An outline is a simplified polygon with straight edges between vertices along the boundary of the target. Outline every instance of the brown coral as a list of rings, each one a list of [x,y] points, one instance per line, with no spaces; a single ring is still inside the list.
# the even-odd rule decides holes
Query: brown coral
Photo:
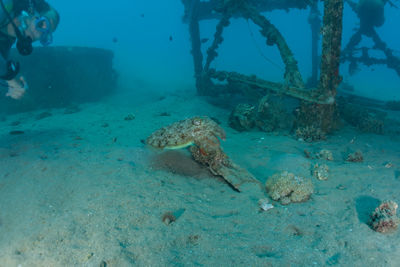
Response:
[[[368,223],[373,230],[382,233],[389,233],[393,232],[398,228],[399,220],[396,215],[396,211],[398,207],[397,203],[393,201],[384,201],[379,205],[371,215],[370,219]]]
[[[240,104],[235,107],[235,108],[231,113],[229,119],[229,123],[230,127],[239,131],[248,131],[252,129],[255,125],[255,107],[249,104]]]

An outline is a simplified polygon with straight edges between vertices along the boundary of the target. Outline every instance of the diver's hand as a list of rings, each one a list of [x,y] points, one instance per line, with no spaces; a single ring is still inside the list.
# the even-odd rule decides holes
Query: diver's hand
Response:
[[[21,76],[19,79],[17,78],[7,81],[8,87],[8,91],[6,94],[6,96],[8,96],[14,99],[20,99],[25,93],[25,92],[28,88],[28,86],[24,78],[24,77]]]

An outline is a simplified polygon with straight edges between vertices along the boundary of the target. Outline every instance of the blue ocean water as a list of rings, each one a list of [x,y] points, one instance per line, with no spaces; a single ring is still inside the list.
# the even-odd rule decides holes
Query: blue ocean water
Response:
[[[400,75],[383,65],[360,66],[352,76],[348,71],[348,62],[341,65],[340,72],[347,87],[338,91],[349,99],[341,109],[340,126],[326,136],[310,132],[322,138],[310,141],[291,126],[300,104],[279,94],[262,98],[256,105],[240,93],[211,97],[199,96],[196,91],[191,42],[188,25],[183,23],[184,7],[181,1],[73,0],[48,0],[61,14],[61,22],[53,37],[51,66],[33,65],[44,72],[39,76],[44,88],[29,88],[25,98],[6,102],[9,106],[16,105],[23,111],[0,113],[0,266],[319,266],[400,266],[399,220],[396,211],[400,198],[400,111],[388,108],[383,101],[400,101]],[[223,34],[224,41],[217,50],[218,56],[211,66],[219,70],[234,71],[282,83],[285,66],[276,46],[267,46],[258,26],[241,18],[234,18]],[[308,21],[309,10],[287,9],[262,13],[279,29],[293,52],[304,81],[311,75],[311,32]],[[398,31],[400,9],[385,3],[385,24],[376,31],[396,56],[400,57],[400,39]],[[117,80],[111,94],[96,100],[86,101],[87,93],[103,95],[98,81],[110,76],[110,70],[93,74],[92,69],[85,71],[75,62],[86,63],[97,71],[106,56],[93,47],[113,52],[113,66]],[[348,42],[360,22],[346,2],[344,8],[342,49]],[[218,19],[200,21],[203,56],[212,42]],[[58,99],[56,89],[45,81],[57,81],[76,90],[72,103]],[[235,122],[232,110],[244,101],[248,105]],[[43,92],[36,108],[31,97],[35,90]],[[80,51],[100,53],[103,57],[98,61]],[[370,38],[363,38],[360,46],[374,46]],[[85,58],[65,59],[70,51]],[[76,74],[76,78],[61,74],[53,68]],[[259,112],[253,122],[247,116],[252,111]],[[383,53],[371,49],[372,55],[383,58]],[[283,178],[282,184],[267,184],[278,178]],[[25,67],[23,74],[36,81]],[[45,99],[57,99],[53,106]],[[392,4],[400,6],[400,1],[393,0]],[[319,8],[322,13],[323,4],[320,0]],[[60,95],[69,97],[65,90]]]
[[[159,1],[155,2],[141,1],[87,1],[83,2],[74,0],[66,2],[54,0],[49,2],[62,11],[62,21],[56,35],[55,45],[67,45],[90,46],[113,49],[116,55],[116,66],[127,84],[137,79],[150,80],[158,85],[171,83],[177,86],[184,84],[193,85],[193,77],[190,38],[187,25],[182,23],[183,7],[181,1]],[[219,67],[255,74],[266,78],[279,80],[282,76],[283,65],[276,47],[266,47],[264,38],[259,34],[257,26],[242,19],[232,20],[232,26],[227,29],[224,35],[225,41],[219,51],[220,56],[216,61]],[[311,73],[310,58],[311,34],[307,19],[309,11],[292,9],[288,12],[279,10],[269,13],[268,17],[280,30],[296,56],[301,71],[306,78]],[[344,79],[352,81],[358,93],[372,97],[388,100],[398,99],[399,81],[395,72],[379,65],[371,67],[361,67],[362,71],[351,77],[343,70]],[[385,25],[376,29],[382,39],[399,56],[400,41],[396,31],[399,22],[398,9],[385,4]],[[353,11],[345,4],[343,25],[343,39],[342,46],[346,45],[359,22]],[[211,39],[207,44],[211,44],[216,24],[215,20],[201,22],[202,37]],[[361,44],[372,44],[371,39],[364,37]],[[263,55],[282,67],[277,67],[265,60]],[[118,43],[111,42],[114,37],[118,38]],[[169,41],[169,36],[173,36],[173,42]],[[157,78],[153,79],[156,72]]]

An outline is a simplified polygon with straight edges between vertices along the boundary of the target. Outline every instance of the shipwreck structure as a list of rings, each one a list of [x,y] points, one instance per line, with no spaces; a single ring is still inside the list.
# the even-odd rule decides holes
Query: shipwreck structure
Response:
[[[353,74],[357,71],[359,63],[367,66],[380,65],[386,65],[387,68],[392,69],[400,76],[400,59],[394,55],[394,50],[389,47],[384,40],[382,40],[375,29],[384,25],[385,19],[384,9],[387,4],[398,9],[396,5],[390,1],[384,0],[377,1],[365,0],[357,2],[350,0],[346,0],[346,2],[357,16],[360,22],[354,33],[342,52],[342,62],[349,62],[349,73]],[[371,38],[373,42],[373,46],[369,47],[366,46],[358,47],[363,37]],[[372,57],[369,52],[374,50],[382,52],[384,56],[383,58]]]
[[[201,95],[215,95],[226,92],[233,92],[237,90],[255,91],[264,95],[270,92],[282,94],[302,100],[301,107],[297,116],[296,127],[315,131],[330,132],[335,124],[335,102],[336,90],[341,80],[339,69],[341,48],[342,28],[343,0],[329,0],[323,1],[324,9],[322,22],[318,12],[318,0],[211,0],[207,1],[193,0],[182,0],[185,8],[184,21],[189,25],[197,91]],[[217,50],[222,42],[224,29],[230,25],[230,20],[239,17],[250,20],[260,27],[260,34],[265,37],[267,46],[277,46],[285,68],[282,82],[278,83],[265,80],[255,76],[248,76],[240,73],[214,69],[210,65],[218,55]],[[288,10],[293,9],[310,9],[309,21],[312,31],[312,75],[307,84],[299,71],[296,59],[285,39],[276,26],[261,13],[278,9]],[[200,20],[218,19],[213,41],[204,56],[201,51]],[[318,39],[322,34],[322,52],[321,63],[318,59]],[[318,79],[318,70],[320,74]]]
[[[23,98],[17,101],[8,97],[0,98],[0,113],[13,113],[24,112],[37,109],[52,108],[62,108],[82,103],[99,101],[102,98],[115,92],[117,81],[117,75],[113,65],[113,61],[114,55],[112,51],[98,48],[78,47],[67,47],[58,46],[54,47],[37,47],[29,57],[20,56],[14,48],[11,52],[11,58],[22,64],[21,73],[27,80],[29,85],[29,89]],[[0,88],[1,93],[7,88]]]

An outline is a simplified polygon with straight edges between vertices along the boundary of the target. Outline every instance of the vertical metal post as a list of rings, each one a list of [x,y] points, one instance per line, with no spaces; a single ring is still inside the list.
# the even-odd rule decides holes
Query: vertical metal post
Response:
[[[319,59],[319,54],[318,56],[319,48],[319,44],[321,24],[320,13],[318,9],[318,0],[314,0],[311,7],[309,16],[308,21],[311,27],[312,38],[311,43],[312,43],[311,50],[312,73],[310,78],[308,82],[308,86],[311,87],[316,87],[318,82]]]
[[[336,104],[334,101],[336,94],[336,90],[341,80],[339,73],[342,31],[343,0],[324,0],[324,10],[323,25],[321,32],[323,36],[322,43],[321,68],[320,80],[318,86],[321,95],[324,95],[325,98],[331,98],[330,104],[319,104],[302,102],[297,118],[297,133],[299,137],[313,141],[323,139],[325,135],[335,130],[338,126],[338,114],[336,108]]]
[[[194,64],[194,68],[196,83],[196,87],[199,94],[203,96],[202,88],[203,88],[202,84],[203,64],[202,66],[203,56],[201,50],[200,29],[198,17],[198,11],[200,0],[192,0],[190,8],[189,19],[189,31],[191,39],[192,50],[191,51],[193,58]]]
[[[341,49],[342,29],[343,4],[343,0],[324,0],[324,12],[322,34],[323,34],[322,47],[321,72],[319,88],[321,89],[323,94],[328,94],[332,97],[335,97],[337,86],[341,83],[341,78],[339,74],[340,56]]]

